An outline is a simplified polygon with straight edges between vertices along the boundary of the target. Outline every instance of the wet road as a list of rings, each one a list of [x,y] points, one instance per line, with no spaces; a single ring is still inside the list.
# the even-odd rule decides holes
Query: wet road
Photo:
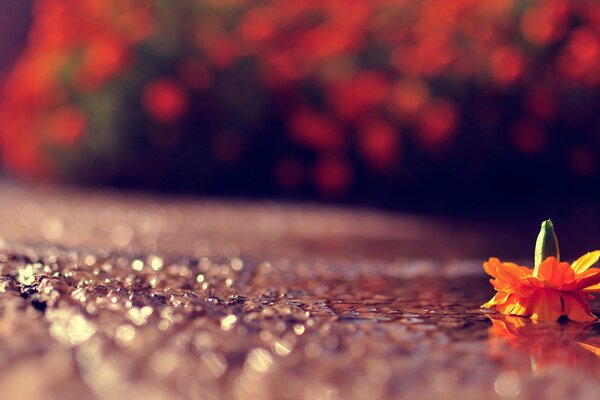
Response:
[[[596,398],[600,385],[600,324],[534,324],[519,318],[506,318],[478,309],[493,293],[481,268],[481,259],[496,247],[520,246],[507,225],[486,236],[477,225],[382,213],[308,206],[167,199],[73,190],[34,190],[4,184],[0,201],[1,233],[4,238],[0,252],[0,390],[18,399],[121,399],[127,397],[153,399],[367,399]]]

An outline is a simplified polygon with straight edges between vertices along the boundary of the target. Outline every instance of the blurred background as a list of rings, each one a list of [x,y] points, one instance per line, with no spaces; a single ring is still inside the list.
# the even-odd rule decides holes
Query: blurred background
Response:
[[[224,197],[306,200],[455,215],[483,215],[538,216],[596,207],[600,181],[600,4],[595,0],[368,0],[179,0],[3,0],[0,4],[0,151],[4,175],[30,182],[59,182]]]

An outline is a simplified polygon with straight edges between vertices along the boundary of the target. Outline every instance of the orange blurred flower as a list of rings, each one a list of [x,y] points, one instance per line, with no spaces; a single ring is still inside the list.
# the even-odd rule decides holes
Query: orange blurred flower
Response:
[[[600,269],[590,269],[600,258],[600,250],[587,253],[572,263],[559,262],[558,245],[551,221],[545,221],[536,244],[536,266],[532,269],[509,262],[502,262],[496,258],[491,258],[483,264],[485,271],[495,279],[489,280],[497,292],[495,296],[481,307],[494,309],[504,314],[528,317],[536,321],[555,321],[564,316],[573,321],[583,322],[596,320],[587,301],[593,298],[590,293],[600,292]]]

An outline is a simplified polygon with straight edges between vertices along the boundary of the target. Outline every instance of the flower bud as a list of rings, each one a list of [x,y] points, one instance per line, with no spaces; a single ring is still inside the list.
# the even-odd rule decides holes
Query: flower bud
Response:
[[[541,223],[541,228],[536,241],[534,258],[535,264],[534,263],[536,270],[542,262],[549,257],[554,257],[560,262],[560,254],[558,242],[556,234],[555,235],[553,224],[551,220],[546,220]]]

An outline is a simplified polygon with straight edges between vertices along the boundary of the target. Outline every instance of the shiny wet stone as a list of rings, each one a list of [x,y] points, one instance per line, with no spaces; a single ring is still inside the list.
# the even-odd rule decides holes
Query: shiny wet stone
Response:
[[[541,392],[552,398],[558,387],[583,396],[599,369],[600,328],[593,324],[534,325],[525,320],[514,323],[478,309],[491,293],[486,279],[482,274],[453,276],[447,274],[402,278],[357,271],[353,278],[322,276],[307,269],[294,270],[293,263],[281,271],[274,265],[265,271],[258,263],[249,263],[238,269],[239,259],[192,259],[173,257],[84,253],[63,249],[4,245],[1,267],[0,324],[3,386],[26,394],[43,393],[44,398],[121,398],[126,395],[163,398],[387,398],[419,395],[428,398],[478,398],[482,396],[535,397]],[[161,268],[152,268],[151,260],[162,259]],[[141,268],[134,267],[137,260],[143,260]],[[583,386],[573,385],[576,378]],[[350,262],[345,268],[356,268]]]
[[[357,222],[350,211],[277,207],[279,222],[273,222],[273,206],[240,205],[241,211],[217,204],[168,202],[161,203],[112,195],[93,199],[78,193],[28,193],[10,187],[4,201],[2,232],[6,239],[0,249],[0,389],[14,398],[75,399],[299,399],[370,399],[595,398],[600,388],[600,324],[533,324],[526,319],[502,317],[478,308],[494,293],[476,257],[435,258],[410,248],[410,241],[435,242],[442,253],[450,252],[439,237],[397,232],[396,228],[419,230],[419,222],[398,220],[387,228],[378,215],[362,215]],[[247,224],[268,225],[266,236],[254,232]],[[379,241],[388,231],[394,241]]]

